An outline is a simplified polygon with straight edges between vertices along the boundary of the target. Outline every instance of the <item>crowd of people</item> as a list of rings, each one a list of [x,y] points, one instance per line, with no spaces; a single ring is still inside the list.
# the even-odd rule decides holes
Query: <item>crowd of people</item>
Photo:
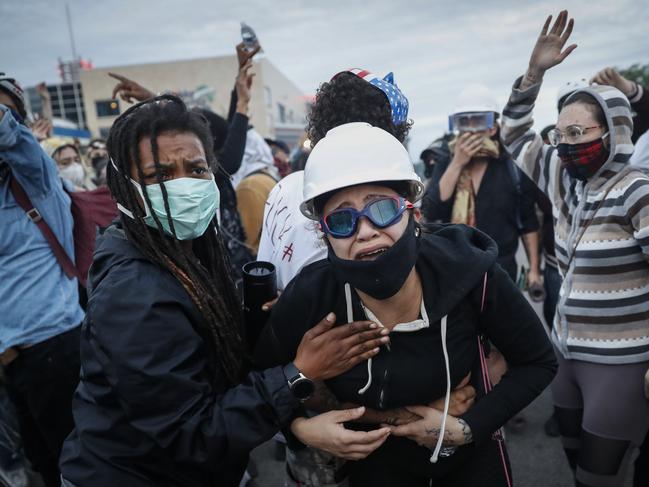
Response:
[[[53,136],[47,90],[40,87],[44,110],[40,116],[26,113],[25,94],[15,78],[0,76],[0,486],[24,487],[39,481],[47,487],[267,485],[248,468],[250,451],[274,437],[285,453],[286,486],[507,486],[515,485],[502,428],[525,419],[519,413],[549,386],[555,406],[545,431],[560,437],[575,486],[620,487],[631,474],[635,487],[649,485],[649,172],[649,89],[607,67],[587,78],[567,81],[557,97],[557,123],[536,133],[532,114],[546,71],[559,65],[578,47],[570,41],[574,22],[565,10],[545,20],[523,75],[516,79],[504,108],[486,85],[473,84],[460,91],[446,132],[422,152],[418,171],[404,145],[413,122],[408,116],[411,101],[397,85],[395,75],[356,68],[338,72],[320,85],[308,116],[304,139],[295,147],[261,136],[248,119],[258,42],[237,45],[238,70],[227,115],[188,105],[172,92],[158,94],[116,72],[113,95],[132,105],[113,122],[107,140],[93,139],[86,145]],[[257,313],[249,313],[245,265],[254,261],[266,263],[279,295],[266,296]],[[542,321],[529,301],[543,303]],[[517,260],[521,241],[527,267]]]

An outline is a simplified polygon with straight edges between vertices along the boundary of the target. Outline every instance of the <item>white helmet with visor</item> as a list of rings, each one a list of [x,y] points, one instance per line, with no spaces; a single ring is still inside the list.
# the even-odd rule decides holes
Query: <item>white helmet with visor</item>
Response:
[[[308,158],[304,172],[303,202],[300,206],[301,212],[309,219],[318,220],[319,216],[314,205],[316,198],[333,191],[356,185],[377,182],[403,182],[408,187],[406,196],[411,203],[415,203],[423,197],[424,186],[416,172],[405,147],[390,133],[366,123],[356,122],[342,125],[328,131],[325,137],[316,144]]]
[[[488,130],[494,127],[499,111],[497,102],[493,94],[485,85],[473,84],[468,86],[459,94],[455,108],[449,118],[449,132],[455,133],[468,132],[479,132]]]

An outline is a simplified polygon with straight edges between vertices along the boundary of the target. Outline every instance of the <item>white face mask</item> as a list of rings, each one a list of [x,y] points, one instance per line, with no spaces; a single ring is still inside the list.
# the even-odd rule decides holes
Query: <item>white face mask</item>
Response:
[[[59,169],[59,173],[62,178],[66,179],[72,183],[76,186],[83,186],[85,177],[85,172],[83,166],[79,162],[74,162],[63,168]]]

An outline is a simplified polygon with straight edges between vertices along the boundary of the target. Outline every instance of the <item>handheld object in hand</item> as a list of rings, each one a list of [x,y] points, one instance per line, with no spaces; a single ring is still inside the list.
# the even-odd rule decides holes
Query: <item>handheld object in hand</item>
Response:
[[[263,304],[276,298],[277,296],[276,273],[275,267],[272,263],[263,261],[252,261],[247,263],[242,267],[244,308],[245,319],[248,344],[253,347],[268,317],[268,313],[262,310]]]
[[[546,292],[544,286],[540,283],[536,282],[528,285],[527,289],[531,300],[534,302],[543,302],[546,297]]]
[[[255,32],[252,28],[243,22],[241,22],[241,34],[242,40],[246,50],[251,51],[254,49],[259,42]]]

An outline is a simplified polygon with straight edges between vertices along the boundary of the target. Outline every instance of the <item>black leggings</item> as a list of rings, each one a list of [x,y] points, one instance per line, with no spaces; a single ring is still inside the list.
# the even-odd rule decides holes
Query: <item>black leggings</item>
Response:
[[[629,440],[620,440],[602,437],[581,429],[583,410],[577,409],[570,409],[555,407],[555,414],[563,440],[565,452],[570,465],[575,474],[575,482],[577,487],[608,485],[613,486],[623,485],[627,466],[635,446]]]
[[[609,365],[585,362],[576,360],[567,360],[558,353],[559,370],[552,384],[555,413],[567,458],[575,474],[576,486],[618,487],[623,484],[633,451],[642,443],[649,428],[649,402],[643,395],[643,377],[649,363]]]
[[[473,446],[467,447],[456,463],[446,467],[444,473],[436,473],[435,467],[430,468],[432,475],[426,475],[412,468],[411,462],[422,462],[421,458],[406,457],[398,460],[382,458],[380,454],[374,457],[380,449],[365,460],[358,462],[350,462],[349,481],[350,487],[430,487],[473,487],[478,486],[507,487],[504,469],[497,443],[492,439],[477,447]],[[511,470],[508,457],[505,450],[505,459],[507,464],[508,474],[511,481]],[[452,463],[453,455],[448,459]],[[423,461],[428,462],[427,457]]]

